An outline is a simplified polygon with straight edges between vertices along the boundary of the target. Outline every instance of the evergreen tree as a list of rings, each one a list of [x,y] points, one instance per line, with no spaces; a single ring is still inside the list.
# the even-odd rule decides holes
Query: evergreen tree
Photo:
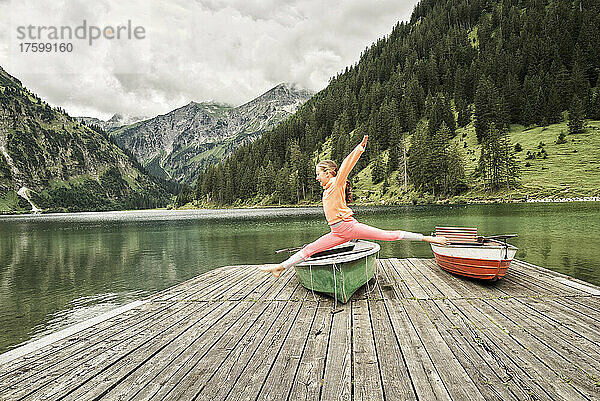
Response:
[[[519,169],[507,131],[498,129],[493,122],[488,126],[488,132],[482,144],[481,153],[479,161],[479,170],[482,176],[484,183],[484,188],[492,190],[498,189],[505,187],[509,189],[515,186],[519,177]]]
[[[258,168],[257,179],[257,191],[260,196],[265,196],[270,194],[269,189],[269,181],[273,179],[273,177],[269,177],[266,172],[266,167],[265,169],[262,165]]]
[[[468,104],[463,100],[458,100],[456,104],[456,108],[458,113],[457,123],[458,127],[464,127],[470,123],[471,117],[470,109]]]
[[[461,154],[456,147],[451,147],[449,141],[450,131],[443,122],[439,130],[430,136],[426,124],[419,124],[413,138],[408,161],[411,180],[418,190],[430,192],[435,196],[454,194],[465,188],[464,179],[464,165]]]
[[[438,94],[432,102],[428,118],[429,118],[429,133],[432,135],[439,130],[444,123],[452,135],[454,133],[456,126],[454,115],[450,104],[442,94]]]
[[[568,120],[569,134],[578,134],[583,133],[584,129],[584,120],[583,122],[584,115],[584,111],[583,104],[576,94],[573,97],[571,105],[568,112]]]
[[[593,94],[589,109],[588,118],[596,120],[600,120],[600,90],[597,89],[595,93]]]
[[[372,183],[376,184],[380,182],[384,179],[385,175],[385,170],[380,151],[379,145],[376,143],[373,147],[373,156],[374,160],[373,167],[371,173]]]
[[[439,134],[444,123],[452,135],[454,111],[458,114],[458,126],[466,126],[472,118],[479,143],[483,143],[492,123],[503,133],[509,123],[544,124],[560,121],[564,111],[568,111],[575,132],[583,118],[597,116],[599,97],[589,89],[597,86],[600,57],[596,50],[600,27],[599,8],[591,1],[568,2],[556,0],[452,0],[448,2],[425,0],[416,6],[410,23],[396,25],[388,37],[378,40],[362,53],[359,61],[332,78],[327,88],[317,94],[294,115],[253,143],[243,146],[230,156],[235,162],[228,162],[203,175],[197,193],[223,203],[266,190],[265,176],[277,176],[287,160],[290,174],[297,170],[300,198],[318,196],[319,191],[312,176],[312,165],[304,161],[290,162],[289,144],[296,139],[302,157],[311,157],[331,137],[333,159],[340,162],[357,140],[352,135],[369,133],[371,146],[377,143],[381,152],[388,150],[389,157],[385,171],[394,171],[399,163],[394,129],[399,125],[401,132],[414,132],[410,152],[411,180],[417,188],[438,194],[451,190],[450,185],[438,182],[431,169],[415,169],[420,147],[424,164],[440,161],[431,156],[440,141]],[[356,171],[375,161],[376,157],[370,145],[356,167]],[[239,182],[246,174],[249,165],[252,184],[245,189]],[[447,144],[435,151],[450,159],[453,151]],[[13,89],[8,86],[0,97],[0,108],[6,108],[6,94]],[[580,118],[577,104],[571,105],[575,93],[584,107]],[[429,128],[423,136],[420,124],[424,119],[429,120]],[[274,169],[273,175],[266,172],[269,161]],[[449,99],[455,100],[452,108]]]
[[[570,81],[571,95],[572,100],[576,97],[582,102],[583,111],[587,109],[587,102],[589,98],[590,92],[590,85],[589,81],[586,77],[584,71],[581,67],[579,63],[575,63],[571,75]]]
[[[496,125],[503,125],[504,122],[500,119],[499,115],[500,103],[498,97],[497,91],[491,79],[487,78],[480,79],[475,96],[474,110],[475,127],[476,135],[479,142],[483,141],[488,130],[489,124],[493,123]]]
[[[517,78],[514,73],[510,73],[507,78],[504,84],[503,89],[504,98],[507,106],[508,107],[509,123],[518,123],[521,119],[521,108],[522,98],[521,89],[519,84]]]
[[[398,169],[399,161],[401,157],[400,153],[401,149],[402,134],[400,125],[396,116],[392,127],[392,131],[390,139],[389,152],[388,160],[386,168],[388,175],[392,172]]]

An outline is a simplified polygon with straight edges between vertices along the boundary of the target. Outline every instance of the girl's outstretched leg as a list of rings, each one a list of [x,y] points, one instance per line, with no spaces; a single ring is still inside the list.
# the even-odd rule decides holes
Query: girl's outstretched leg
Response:
[[[375,240],[394,241],[403,239],[421,241],[424,235],[398,230],[384,230],[354,221],[351,228],[346,235],[356,239]]]
[[[333,247],[341,244],[350,240],[330,232],[304,247],[304,248],[297,252],[285,261],[278,265],[268,265],[258,268],[263,271],[272,273],[275,277],[279,277],[282,272],[287,268],[295,265],[305,260],[315,253],[332,248]]]
[[[432,242],[442,244],[447,244],[447,239],[444,237],[438,237],[424,236],[421,234],[398,230],[384,230],[363,224],[355,220],[348,221],[350,222],[345,222],[346,226],[340,226],[341,233],[339,233],[348,239],[380,240],[389,241],[404,240]]]

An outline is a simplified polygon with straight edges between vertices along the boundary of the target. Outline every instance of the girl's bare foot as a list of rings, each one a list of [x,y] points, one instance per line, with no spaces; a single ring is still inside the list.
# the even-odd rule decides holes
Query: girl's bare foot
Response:
[[[448,245],[449,243],[448,239],[446,237],[442,236],[424,236],[422,240],[430,243],[434,243],[442,245]]]
[[[261,266],[260,265],[259,270],[266,272],[270,272],[274,277],[278,278],[285,269],[281,264],[277,264],[279,265],[267,265]]]

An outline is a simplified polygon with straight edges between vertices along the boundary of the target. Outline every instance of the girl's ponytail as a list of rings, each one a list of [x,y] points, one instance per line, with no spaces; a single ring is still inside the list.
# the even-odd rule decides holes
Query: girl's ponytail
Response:
[[[346,200],[346,204],[350,204],[353,200],[352,186],[349,180],[346,180],[345,195]]]

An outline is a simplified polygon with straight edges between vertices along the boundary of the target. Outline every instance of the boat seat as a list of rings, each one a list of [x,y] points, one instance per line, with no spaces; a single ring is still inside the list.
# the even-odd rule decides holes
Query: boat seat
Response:
[[[443,236],[447,238],[451,244],[469,244],[478,243],[477,228],[457,227],[436,227],[435,236]]]

